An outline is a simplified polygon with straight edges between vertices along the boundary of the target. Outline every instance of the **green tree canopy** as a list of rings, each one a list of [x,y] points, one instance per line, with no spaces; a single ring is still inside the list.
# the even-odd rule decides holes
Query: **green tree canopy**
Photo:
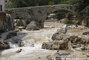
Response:
[[[85,18],[83,19],[89,18],[89,0],[70,0],[70,4],[71,4],[76,8],[74,8],[76,12],[81,16],[79,17]]]
[[[18,7],[22,7],[35,6],[48,5],[52,5],[62,3],[67,3],[69,1],[67,0],[10,0],[11,4],[10,7],[16,7],[14,8]]]

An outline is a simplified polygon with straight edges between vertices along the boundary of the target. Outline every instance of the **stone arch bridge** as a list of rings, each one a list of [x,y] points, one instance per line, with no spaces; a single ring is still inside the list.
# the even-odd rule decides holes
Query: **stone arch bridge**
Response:
[[[71,12],[75,14],[77,13],[73,10],[73,6],[72,5],[64,4],[58,4],[56,5],[50,5],[42,6],[28,7],[16,8],[8,9],[8,13],[10,14],[12,20],[18,18],[25,19],[23,20],[29,19],[30,20],[34,20],[38,22],[40,26],[40,28],[43,28],[44,26],[44,21],[46,20],[47,16],[47,14],[61,9],[70,11]],[[13,27],[12,26],[12,28],[13,28]]]

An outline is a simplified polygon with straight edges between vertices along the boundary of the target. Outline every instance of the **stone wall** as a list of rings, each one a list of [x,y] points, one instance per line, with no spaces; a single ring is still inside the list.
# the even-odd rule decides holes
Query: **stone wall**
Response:
[[[39,21],[39,25],[43,27],[42,28],[44,27],[44,22],[46,19],[48,15],[46,14],[51,13],[53,12],[61,9],[70,11],[74,13],[75,13],[73,10],[73,6],[66,4],[57,4],[59,5],[54,5],[40,6],[30,7],[16,8],[9,9],[8,11],[11,16],[12,19],[14,19],[18,17],[23,19],[26,20],[28,19],[32,21],[33,20],[37,21],[38,23]]]

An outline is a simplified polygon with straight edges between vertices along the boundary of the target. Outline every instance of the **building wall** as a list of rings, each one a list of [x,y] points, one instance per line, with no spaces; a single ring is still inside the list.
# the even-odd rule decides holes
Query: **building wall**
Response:
[[[2,10],[4,13],[5,9],[5,0],[0,0],[0,5],[2,5]],[[0,8],[0,10],[1,10],[1,9]]]

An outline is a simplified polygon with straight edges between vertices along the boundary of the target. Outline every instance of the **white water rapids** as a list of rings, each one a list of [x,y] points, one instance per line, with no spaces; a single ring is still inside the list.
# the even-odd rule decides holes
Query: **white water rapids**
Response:
[[[24,30],[18,33],[18,35],[14,37],[15,38],[8,40],[13,42],[13,39],[17,40],[15,39],[21,39],[24,44],[24,47],[18,47],[17,44],[10,43],[10,45],[12,48],[1,52],[0,54],[1,54],[0,60],[20,60],[18,59],[23,60],[30,60],[28,59],[33,60],[38,60],[36,59],[41,60],[47,60],[46,56],[51,54],[57,51],[53,51],[45,50],[41,49],[42,43],[45,42],[51,41],[51,38],[53,34],[57,31],[58,28],[59,30],[59,26],[60,27],[58,22],[57,26],[58,24],[58,27],[54,27],[57,25],[52,25],[52,22],[51,24],[47,23],[45,26],[45,28],[37,31],[28,31]],[[18,50],[21,49],[22,49],[22,52],[20,53],[16,53],[17,49]],[[3,33],[3,38],[5,38],[4,34]],[[56,24],[55,22],[54,24]],[[38,57],[40,58],[37,58]]]
[[[1,51],[0,52],[0,60],[48,60],[48,56],[53,55],[53,58],[54,58],[54,55],[57,51],[55,50],[51,50],[41,49],[42,44],[43,42],[47,42],[53,40],[51,38],[53,34],[58,30],[56,29],[61,29],[59,28],[65,26],[57,22],[46,22],[45,24],[45,28],[37,31],[30,31],[22,30],[22,31],[18,33],[18,35],[11,39],[9,39],[10,43],[10,45],[12,48],[7,50]],[[86,54],[85,56],[84,54],[86,53],[81,52],[77,51],[79,52],[76,51],[70,54],[72,55],[69,55],[69,58],[66,59],[64,57],[63,55],[63,57],[64,59],[61,60],[84,60],[85,58],[85,60],[89,60],[89,59],[86,59]],[[18,39],[22,40],[23,44],[23,47],[18,47],[18,44],[14,44],[15,41],[18,41]],[[5,38],[6,33],[1,36],[4,38]],[[22,49],[22,51],[18,53],[16,52],[20,50],[20,49]],[[65,53],[65,51],[60,51],[60,53]],[[69,52],[67,51],[66,51],[67,53]],[[70,57],[74,57],[72,58],[70,58]],[[53,59],[54,60],[56,59]]]

